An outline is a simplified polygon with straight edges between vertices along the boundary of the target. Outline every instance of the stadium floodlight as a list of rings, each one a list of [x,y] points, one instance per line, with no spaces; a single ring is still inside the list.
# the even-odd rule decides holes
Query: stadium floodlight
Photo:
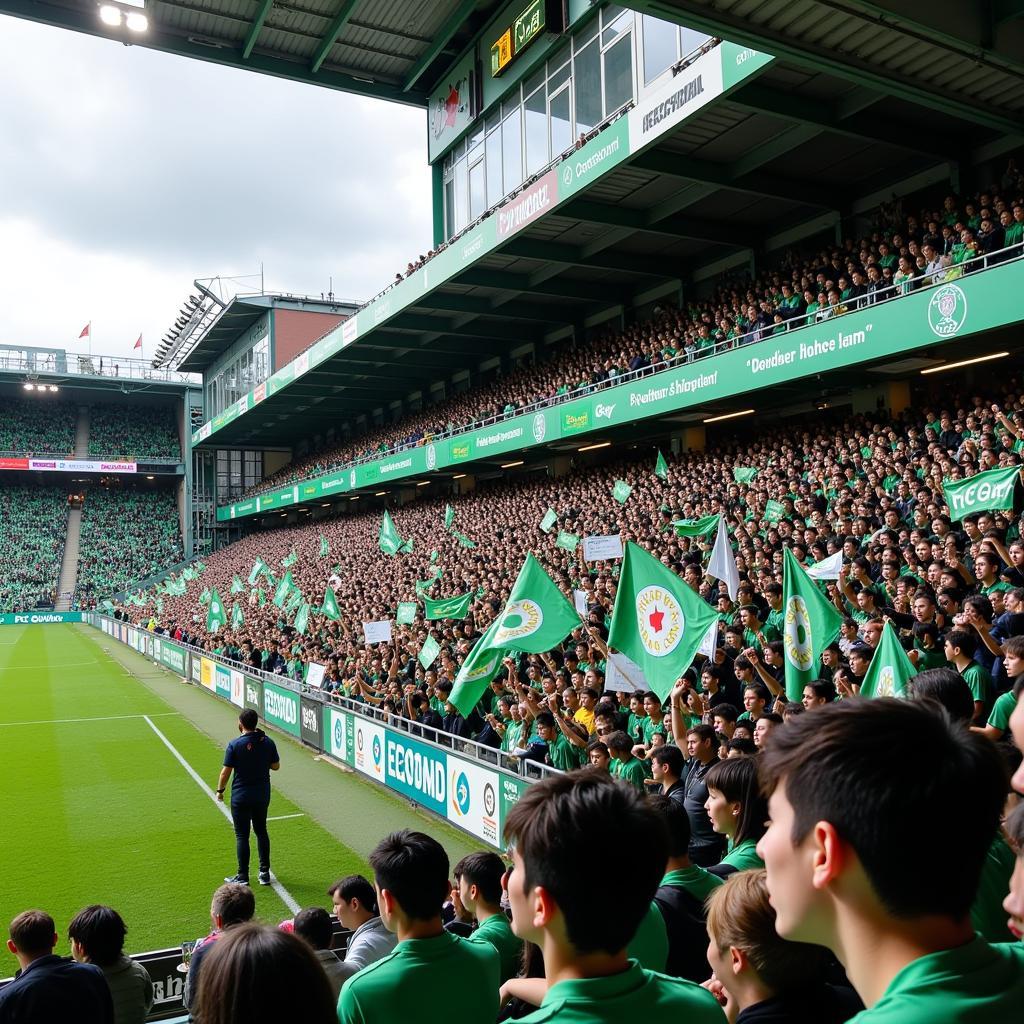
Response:
[[[704,419],[703,421],[705,424],[723,421],[752,414],[756,411],[752,408],[730,413],[716,416]]]
[[[359,500],[360,496],[356,495],[349,498],[350,501],[355,501]]]
[[[456,480],[465,478],[467,474],[463,473],[458,473],[460,474],[454,474],[453,476],[453,480]]]
[[[375,492],[375,496],[385,496],[387,495],[387,491],[383,491],[379,492]]]
[[[416,487],[422,487],[427,486],[429,485],[431,481],[427,480],[423,481],[421,481],[416,484]]]
[[[130,31],[137,32],[145,32],[148,28],[148,20],[146,15],[137,13],[130,13],[125,16],[125,25]]]
[[[947,363],[921,370],[921,374],[925,375],[963,367],[1008,356],[1008,351],[997,352],[951,363]]]
[[[118,7],[111,4],[102,4],[99,9],[99,16],[101,21],[105,24],[112,27],[120,27],[122,19],[122,12]]]
[[[513,468],[520,466],[524,464],[524,460],[517,460],[519,461],[508,462],[510,463],[501,464],[500,468],[505,469]]]
[[[155,479],[154,475],[147,475],[146,479],[149,480],[153,480]]]
[[[56,393],[59,389],[57,385],[51,384],[50,383],[48,390],[52,393]]]
[[[580,453],[604,448],[612,446],[612,442],[603,442],[581,447],[577,449]]]

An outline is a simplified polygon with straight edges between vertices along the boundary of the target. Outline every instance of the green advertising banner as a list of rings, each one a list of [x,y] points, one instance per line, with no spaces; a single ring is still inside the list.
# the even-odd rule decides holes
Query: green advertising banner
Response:
[[[272,725],[296,737],[300,736],[299,697],[297,693],[268,682],[263,685],[263,717]]]
[[[445,752],[437,748],[386,728],[385,733],[385,778],[388,786],[442,816],[447,816],[447,762]]]
[[[1020,320],[1021,308],[1017,298],[1024,290],[1024,260],[1015,260],[887,302],[852,312],[691,363],[682,362],[660,372],[601,392],[599,398],[587,398],[519,416],[497,424],[308,483],[321,489],[316,496],[353,490],[384,479],[414,476],[484,456],[500,455],[556,440],[669,413],[880,358],[888,358],[929,345],[962,338]],[[258,511],[281,506],[295,492],[293,487],[257,498]],[[217,509],[218,521],[246,514],[236,505]]]
[[[58,623],[68,623],[83,622],[82,612],[46,612],[36,611],[32,612],[13,613],[0,615],[0,625],[24,625]]]

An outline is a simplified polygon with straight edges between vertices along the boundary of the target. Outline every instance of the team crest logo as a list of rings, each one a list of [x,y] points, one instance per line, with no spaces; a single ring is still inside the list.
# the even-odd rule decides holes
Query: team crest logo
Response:
[[[639,592],[636,599],[636,610],[639,635],[645,650],[654,657],[664,657],[673,652],[682,639],[685,626],[685,617],[679,604],[673,595],[662,587],[648,585]]]
[[[489,817],[494,815],[496,808],[496,794],[494,788],[489,781],[484,787],[484,806],[485,814]]]
[[[337,747],[340,748],[343,746],[343,724],[340,718],[335,721],[334,734],[334,740]]]
[[[542,412],[537,412],[534,417],[532,427],[533,437],[537,443],[542,443],[546,435],[546,421]]]
[[[879,697],[892,697],[896,696],[894,668],[890,665],[886,665],[880,671],[875,695]]]
[[[933,294],[929,302],[927,313],[929,325],[935,335],[944,338],[955,336],[963,325],[967,314],[967,300],[964,292],[959,286],[949,283],[938,288]]]
[[[496,632],[493,641],[494,645],[507,646],[509,641],[517,640],[535,633],[543,625],[543,611],[537,603],[528,598],[508,604],[501,625]]]
[[[562,175],[562,178],[564,185],[568,186],[572,184],[573,178],[573,170],[571,162],[567,160],[564,164]]]
[[[426,449],[426,466],[429,472],[435,469],[436,463],[436,452],[434,444],[429,444]]]
[[[451,786],[453,810],[460,816],[464,816],[469,812],[471,801],[470,786],[465,772],[453,772]]]
[[[809,613],[805,601],[800,596],[796,595],[789,598],[786,607],[784,629],[784,641],[787,660],[799,671],[807,671],[812,667],[813,656]]]
[[[378,767],[381,765],[382,753],[381,743],[379,737],[374,736],[372,744],[372,752],[374,764]]]

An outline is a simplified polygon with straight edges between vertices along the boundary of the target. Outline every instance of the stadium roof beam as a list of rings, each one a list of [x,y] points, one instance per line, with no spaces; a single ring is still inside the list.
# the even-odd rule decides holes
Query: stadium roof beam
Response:
[[[352,16],[360,0],[342,0],[341,6],[335,15],[314,55],[310,66],[313,74],[317,73],[335,44],[339,35]]]
[[[262,28],[266,18],[274,4],[274,0],[261,0],[258,10],[243,44],[242,53],[243,60],[248,60],[251,54]]]
[[[575,200],[558,214],[562,217],[615,227],[631,228],[635,232],[644,231],[668,235],[679,238],[688,238],[731,246],[744,246],[750,239],[741,228],[693,218],[659,216],[655,213],[588,200]]]
[[[643,12],[770,53],[794,66],[875,88],[886,95],[898,95],[903,99],[1006,135],[1021,134],[1021,122],[992,109],[991,105],[973,101],[961,93],[935,88],[894,68],[883,69],[862,56],[844,52],[841,48],[794,34],[768,24],[754,22],[750,17],[713,7],[703,0],[635,0],[633,6]],[[835,28],[844,27],[837,14]],[[853,26],[845,26],[852,33]]]
[[[483,316],[491,315],[500,316],[503,320],[516,319],[552,324],[570,323],[573,318],[564,316],[564,312],[550,307],[536,306],[525,303],[517,303],[515,308],[508,310],[502,309],[500,314],[488,299],[459,293],[451,293],[435,292],[418,308],[439,310],[445,312]]]
[[[501,249],[502,254],[569,265],[615,270],[661,278],[672,278],[672,274],[666,267],[664,261],[638,255],[596,254],[590,257],[585,256],[582,249],[569,245],[528,238],[516,238]]]
[[[391,326],[418,332],[435,333],[439,336],[479,338],[519,342],[535,340],[538,332],[526,331],[520,326],[507,324],[499,321],[475,327],[461,326],[454,320],[442,320],[415,314],[401,314]],[[444,351],[444,346],[437,348],[431,344],[430,351]],[[475,346],[467,346],[467,351],[472,351]]]
[[[410,70],[402,84],[402,91],[407,92],[412,88],[434,60],[448,47],[456,33],[477,6],[479,0],[462,0],[458,7],[454,10],[434,34],[433,40]]]
[[[465,271],[457,278],[460,284],[512,292],[542,294],[564,299],[575,299],[587,302],[620,302],[627,296],[609,285],[560,279],[556,281],[544,282],[531,285],[528,276],[511,274],[498,270],[482,267]]]

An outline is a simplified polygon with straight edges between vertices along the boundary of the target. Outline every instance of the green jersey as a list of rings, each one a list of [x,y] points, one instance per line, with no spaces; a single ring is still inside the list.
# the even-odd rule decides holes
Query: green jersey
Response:
[[[631,960],[636,960],[644,969],[662,972],[666,968],[669,950],[669,942],[664,917],[656,904],[652,901],[633,938],[627,947],[627,954]]]
[[[582,761],[579,752],[585,752],[583,748],[579,748],[572,744],[563,734],[559,733],[548,745],[549,758],[553,767],[565,772],[571,771],[581,766]]]
[[[504,913],[496,913],[482,922],[469,938],[470,942],[487,942],[498,952],[500,964],[500,984],[516,976],[520,970],[523,944],[521,940],[514,935]]]
[[[424,1011],[442,1014],[446,1024],[478,1024],[496,1019],[499,1006],[498,997],[500,969],[499,953],[489,942],[473,942],[444,931],[436,937],[402,940],[391,954],[363,968],[343,984],[337,1007],[339,1024],[378,1024],[383,1021],[406,1021],[423,1018]],[[457,984],[458,998],[452,999],[452,984]]]
[[[1009,719],[1017,704],[1017,699],[1011,690],[1000,695],[995,701],[989,716],[987,724],[1006,733],[1009,728]]]
[[[684,1021],[688,1024],[722,1024],[725,1018],[719,1004],[709,992],[694,983],[645,970],[635,962],[631,962],[624,972],[604,977],[557,982],[549,988],[539,1009],[520,1019],[521,1024],[547,1024],[552,1021],[563,1024],[619,1024],[625,1021]]]
[[[849,1024],[935,1024],[940,1021],[954,1021],[958,1024],[988,1024],[1015,1019],[1024,1005],[1024,945],[1017,943],[991,945],[976,935],[973,940],[959,947],[920,957],[898,972],[879,1001],[853,1018]]]
[[[749,839],[735,847],[730,842],[730,848],[721,863],[734,866],[738,872],[753,869],[761,869],[765,866],[763,861],[756,853],[756,840]]]
[[[976,662],[972,661],[960,674],[970,687],[975,702],[982,702],[986,708],[991,708],[993,683],[989,672]]]
[[[1010,886],[1010,880],[1015,866],[1016,856],[1004,839],[1001,832],[997,832],[986,856],[977,893],[971,911],[971,918],[974,929],[990,942],[1011,942],[1014,938],[1007,925],[1007,915],[1002,905]]]
[[[724,879],[711,873],[702,867],[692,865],[688,868],[669,871],[663,878],[660,885],[682,889],[702,903],[715,888],[724,884]]]
[[[656,723],[651,717],[647,717],[642,720],[642,732],[644,745],[649,746],[653,741],[653,736],[657,734],[667,736],[667,730],[664,718],[660,721]]]
[[[637,757],[632,757],[627,761],[613,759],[611,763],[611,771],[612,775],[623,779],[633,785],[641,792],[645,792],[644,780],[646,776],[642,763]]]

